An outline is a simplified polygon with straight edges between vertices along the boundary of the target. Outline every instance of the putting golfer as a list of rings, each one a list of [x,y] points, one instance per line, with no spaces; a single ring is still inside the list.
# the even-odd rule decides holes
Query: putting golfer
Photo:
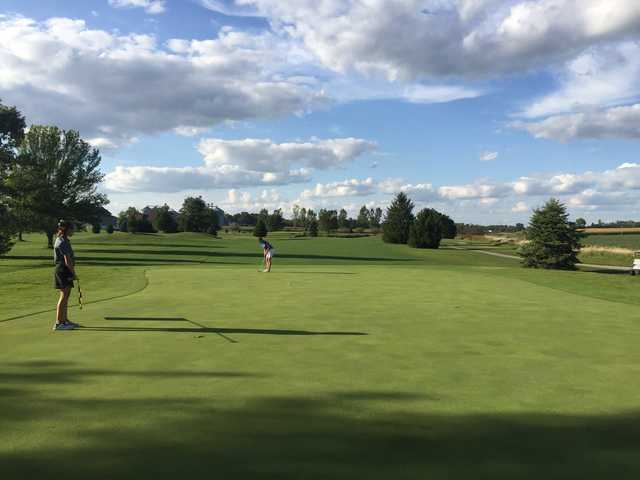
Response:
[[[53,328],[54,331],[71,330],[79,326],[68,319],[68,302],[71,291],[74,285],[72,280],[77,279],[75,271],[75,259],[73,250],[69,238],[74,234],[74,227],[72,223],[64,220],[60,220],[57,228],[57,234],[54,246],[54,262],[55,266],[54,277],[54,287],[61,292],[57,305],[56,312],[56,322]]]
[[[259,239],[259,243],[263,250],[264,264],[264,268],[263,272],[268,273],[271,269],[273,253],[274,253],[273,246],[267,241],[260,237]]]

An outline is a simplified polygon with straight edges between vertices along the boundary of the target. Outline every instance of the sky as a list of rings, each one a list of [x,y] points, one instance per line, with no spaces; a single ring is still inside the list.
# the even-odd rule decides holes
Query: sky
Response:
[[[0,102],[22,110],[29,124],[52,124],[77,131],[101,152],[105,178],[100,188],[110,198],[109,210],[115,214],[129,206],[168,205],[178,210],[185,196],[198,195],[229,212],[283,209],[287,215],[295,204],[309,208],[346,208],[354,217],[362,205],[385,208],[399,191],[406,192],[418,208],[435,207],[459,222],[493,224],[527,222],[533,210],[553,196],[566,204],[572,218],[583,217],[589,222],[640,218],[640,0],[21,0],[0,0]]]

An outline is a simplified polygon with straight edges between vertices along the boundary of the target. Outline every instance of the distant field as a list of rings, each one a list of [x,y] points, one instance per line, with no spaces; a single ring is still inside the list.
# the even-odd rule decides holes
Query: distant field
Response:
[[[582,243],[587,246],[591,245],[611,247],[619,247],[634,250],[640,250],[640,230],[637,229],[639,233],[633,233],[615,234],[611,233],[597,234],[590,234],[582,239]]]
[[[586,228],[581,231],[590,234],[615,234],[640,233],[640,228]]]

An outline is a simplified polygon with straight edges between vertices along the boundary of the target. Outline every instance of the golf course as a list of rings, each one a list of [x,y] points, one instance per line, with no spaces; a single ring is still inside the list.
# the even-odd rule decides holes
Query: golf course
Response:
[[[412,249],[405,245],[385,244],[378,235],[358,238],[306,237],[283,231],[268,236],[275,249],[272,273],[261,273],[262,251],[250,234],[114,234],[82,232],[72,238],[84,300],[84,309],[77,308],[77,289],[72,294],[70,318],[82,327],[65,333],[52,331],[57,293],[52,287],[52,255],[43,234],[27,234],[0,263],[0,479],[48,478],[85,479],[103,478],[338,479],[540,479],[637,478],[640,474],[640,298],[637,277],[615,273],[525,269],[514,259],[485,255],[448,240],[437,250]]]

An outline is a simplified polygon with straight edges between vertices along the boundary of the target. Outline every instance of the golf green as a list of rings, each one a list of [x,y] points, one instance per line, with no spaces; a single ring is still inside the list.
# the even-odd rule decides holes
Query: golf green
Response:
[[[69,310],[71,318],[84,327],[71,332],[51,332],[56,294],[51,285],[50,251],[42,247],[42,236],[31,236],[0,262],[0,453],[0,478],[192,478],[357,479],[535,479],[639,478],[640,472],[640,331],[638,281],[627,275],[526,270],[516,261],[448,247],[426,252],[382,243],[379,237],[302,239],[285,233],[269,238],[277,250],[272,273],[257,273],[261,255],[254,238],[232,234],[216,240],[204,235],[77,235],[73,240],[87,305]]]

